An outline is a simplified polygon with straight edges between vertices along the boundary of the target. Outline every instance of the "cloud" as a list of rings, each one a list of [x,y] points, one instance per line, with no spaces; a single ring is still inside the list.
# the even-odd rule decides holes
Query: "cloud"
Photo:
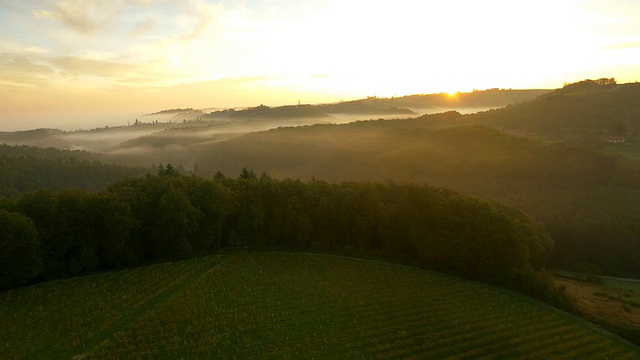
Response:
[[[120,1],[102,0],[95,1],[69,0],[63,0],[51,5],[48,10],[36,10],[32,12],[35,17],[57,21],[66,26],[82,34],[90,34],[103,28],[115,19],[122,9],[122,4]]]
[[[153,30],[156,26],[158,22],[156,18],[150,18],[139,22],[135,24],[134,28],[131,32],[130,35],[135,38],[138,37],[144,36],[153,31]]]
[[[192,40],[204,34],[215,24],[215,20],[220,17],[223,11],[223,6],[210,4],[203,0],[192,0],[187,3],[186,11],[183,17],[179,20],[178,25],[184,24],[183,26],[188,30],[177,37],[181,40]]]
[[[49,78],[55,74],[55,70],[50,66],[42,62],[39,57],[28,54],[6,53],[0,53],[0,86],[5,87],[17,87],[32,86],[36,85],[41,86],[45,86],[49,84]]]
[[[154,62],[130,63],[109,59],[91,58],[87,56],[53,56],[43,51],[30,51],[24,50],[18,52],[0,53],[0,87],[8,88],[31,86],[51,87],[61,85],[68,88],[89,86],[99,88],[112,88],[120,86],[128,86],[136,88],[143,86],[154,86],[163,82],[163,73]]]
[[[117,78],[131,71],[135,68],[133,65],[111,61],[100,60],[69,56],[64,56],[52,59],[51,63],[64,73],[73,76],[91,76],[107,78]]]

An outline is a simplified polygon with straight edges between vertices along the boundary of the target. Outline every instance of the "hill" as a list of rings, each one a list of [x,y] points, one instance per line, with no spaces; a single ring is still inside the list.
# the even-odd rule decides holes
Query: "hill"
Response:
[[[60,150],[52,148],[41,148],[21,146],[0,145],[0,197],[7,197],[43,188],[58,190],[67,189],[80,189],[92,191],[101,190],[112,184],[130,177],[137,177],[145,174],[146,170],[138,168],[128,168],[113,164],[106,164],[99,161],[102,157],[98,155],[83,151]]]
[[[578,261],[598,264],[605,273],[640,277],[640,218],[636,204],[640,202],[640,169],[637,163],[618,157],[612,157],[584,149],[558,144],[548,144],[513,136],[482,126],[465,126],[440,129],[441,125],[462,121],[467,117],[455,112],[450,112],[416,119],[360,122],[342,125],[320,125],[297,128],[286,128],[250,134],[202,148],[193,158],[200,171],[233,173],[239,164],[281,178],[320,179],[335,182],[346,180],[426,184],[450,188],[468,195],[505,202],[519,208],[545,224],[556,241],[556,253],[552,261],[557,267],[572,268]]]
[[[554,142],[561,142],[607,152],[630,154],[632,158],[638,158],[640,151],[638,145],[640,126],[640,83],[616,84],[610,79],[602,79],[598,81],[588,80],[573,84],[543,95],[534,100],[492,111],[479,113],[464,119],[464,123],[474,123],[500,129],[516,135]],[[619,143],[626,144],[625,149]]]
[[[295,105],[272,107],[261,105],[260,106],[239,110],[234,109],[211,112],[203,117],[205,119],[223,119],[256,121],[261,120],[272,120],[279,119],[283,120],[292,119],[314,118],[315,119],[330,118],[330,116],[319,108],[312,105]]]
[[[388,98],[373,98],[367,100],[374,100],[379,107],[406,108],[421,113],[431,113],[455,110],[464,113],[470,113],[478,111],[482,111],[494,108],[500,108],[521,103],[532,100],[551,91],[552,90],[538,89],[517,90],[511,89],[496,89],[476,90],[469,92],[459,92],[452,94],[445,93],[431,94],[419,94]]]
[[[0,294],[0,347],[7,358],[210,358],[412,358],[557,358],[601,358],[632,359],[640,356],[640,349],[578,318],[560,312],[546,305],[496,288],[414,268],[333,256],[283,253],[235,253],[226,254],[44,284]]]
[[[415,112],[409,109],[395,106],[393,106],[388,99],[368,98],[357,100],[323,105],[319,105],[318,108],[330,114],[359,115],[372,116],[389,115],[393,115],[401,117],[407,117],[415,114]]]
[[[171,155],[172,145],[186,140],[178,131],[174,133],[178,137],[175,142],[164,134],[158,136],[164,140],[153,139],[155,145],[147,146],[142,139],[140,151],[130,151],[137,138],[152,136],[176,128],[192,128],[189,132],[192,139],[198,134],[196,143],[212,135],[215,139],[229,138],[238,134],[286,126],[299,126],[320,123],[344,123],[358,120],[384,118],[402,118],[419,114],[439,112],[453,109],[466,113],[480,111],[520,103],[550,91],[548,90],[508,90],[492,89],[467,93],[459,93],[454,96],[446,94],[426,94],[387,98],[372,97],[364,99],[328,104],[305,104],[269,107],[264,105],[246,108],[225,110],[182,108],[161,110],[153,113],[142,115],[137,119],[123,119],[123,125],[84,130],[64,131],[57,129],[41,129],[11,132],[0,132],[0,144],[51,147],[74,150],[78,149],[114,155],[114,160],[130,165],[149,167],[152,163],[167,162],[163,157],[170,157],[187,167],[190,160],[189,153],[180,158]]]
[[[62,149],[68,149],[72,144],[60,138],[60,135],[64,133],[62,130],[56,129],[35,129],[31,130],[10,132],[0,132],[0,144],[17,145],[24,145],[40,147],[54,147]]]

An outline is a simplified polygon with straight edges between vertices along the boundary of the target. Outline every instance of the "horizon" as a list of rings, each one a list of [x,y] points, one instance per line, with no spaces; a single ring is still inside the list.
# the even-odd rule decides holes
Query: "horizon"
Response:
[[[446,95],[447,97],[454,98],[461,94],[469,94],[477,92],[483,92],[495,90],[502,91],[553,91],[558,89],[544,89],[540,88],[530,89],[520,89],[489,88],[485,89],[473,89],[469,91],[463,91],[410,94],[399,96],[394,95],[390,96],[368,96],[364,98],[358,98],[328,102],[306,103],[308,102],[280,104],[254,104],[246,106],[228,107],[205,107],[199,108],[193,107],[171,108],[157,109],[149,113],[138,113],[101,115],[97,114],[90,118],[84,116],[67,119],[60,119],[59,126],[48,126],[22,127],[7,128],[5,123],[0,123],[0,133],[5,132],[16,132],[36,130],[61,130],[66,132],[87,131],[98,130],[108,128],[128,127],[134,124],[136,120],[143,124],[152,124],[154,120],[158,120],[162,124],[166,124],[170,123],[171,112],[162,115],[162,112],[175,110],[190,111],[188,110],[209,112],[222,111],[232,109],[237,110],[241,110],[264,106],[271,108],[275,108],[300,105],[320,106],[322,105],[363,100],[370,98],[385,99],[392,99],[413,96],[431,96]],[[436,112],[427,112],[430,113],[440,113],[436,110],[449,111],[454,110],[463,113],[473,113],[480,109],[490,109],[488,108],[466,107],[465,106],[454,108],[435,108]],[[85,122],[83,127],[78,125],[78,120],[91,120],[91,122]],[[149,120],[144,117],[157,116],[153,119]],[[43,121],[51,121],[50,116]],[[416,113],[416,115],[423,115],[427,113]],[[584,79],[584,81],[594,80],[596,79]],[[35,118],[35,120],[42,120],[42,118]],[[162,121],[157,119],[165,117]],[[362,115],[363,119],[368,115]]]
[[[43,128],[88,128],[126,123],[136,116],[173,108],[239,108],[260,105],[279,106],[301,102],[313,104],[355,100],[370,96],[387,97],[420,94],[468,92],[474,89],[555,89],[585,79],[616,78],[620,84],[640,80],[640,3],[616,0],[603,4],[594,0],[545,1],[517,3],[502,0],[417,3],[405,0],[393,3],[357,0],[319,0],[300,2],[280,0],[216,1],[194,0],[180,2],[153,0],[129,0],[86,2],[78,0],[50,1],[20,1],[0,0],[0,99],[0,130]]]

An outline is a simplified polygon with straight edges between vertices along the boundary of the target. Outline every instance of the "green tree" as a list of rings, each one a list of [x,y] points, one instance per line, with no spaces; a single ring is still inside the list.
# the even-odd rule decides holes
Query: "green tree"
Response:
[[[4,289],[16,286],[24,285],[30,283],[42,273],[43,269],[42,249],[38,240],[36,227],[30,219],[21,214],[0,209],[0,289]]]
[[[160,163],[158,170],[158,175],[165,176],[175,176],[179,175],[179,171],[172,164],[168,163],[165,167],[161,164]]]
[[[243,167],[240,173],[238,178],[241,179],[246,180],[251,179],[255,179],[257,178],[255,174],[252,169],[247,169],[247,167]]]

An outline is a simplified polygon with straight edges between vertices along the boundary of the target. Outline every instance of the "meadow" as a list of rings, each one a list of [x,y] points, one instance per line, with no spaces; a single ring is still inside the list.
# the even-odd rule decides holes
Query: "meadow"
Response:
[[[195,259],[154,265],[128,270],[40,284],[0,294],[0,351],[6,359],[29,358],[72,358],[76,359],[133,358],[182,358],[186,359],[235,358],[381,358],[422,358],[633,359],[640,357],[640,349],[577,317],[563,313],[545,304],[498,288],[416,268],[338,256],[276,252],[232,252]]]

